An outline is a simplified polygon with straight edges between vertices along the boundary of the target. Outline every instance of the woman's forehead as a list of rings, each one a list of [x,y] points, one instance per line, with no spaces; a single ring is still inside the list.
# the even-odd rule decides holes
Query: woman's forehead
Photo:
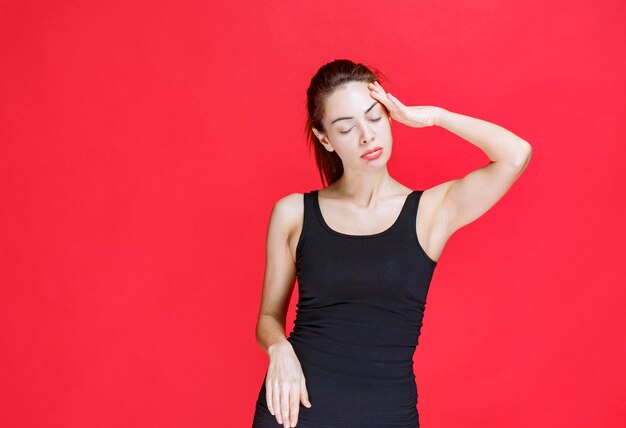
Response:
[[[327,100],[325,110],[328,115],[336,114],[343,115],[353,115],[364,114],[376,100],[370,95],[370,91],[367,87],[367,82],[350,82],[343,87],[335,90]]]

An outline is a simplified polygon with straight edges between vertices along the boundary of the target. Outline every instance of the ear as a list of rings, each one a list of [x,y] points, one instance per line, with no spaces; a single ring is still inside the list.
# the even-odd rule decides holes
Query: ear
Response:
[[[323,133],[319,131],[315,128],[312,128],[313,132],[321,143],[324,137],[324,133]]]
[[[327,150],[331,152],[335,149],[332,147],[325,134],[319,131],[315,128],[312,128],[313,132],[320,142]]]

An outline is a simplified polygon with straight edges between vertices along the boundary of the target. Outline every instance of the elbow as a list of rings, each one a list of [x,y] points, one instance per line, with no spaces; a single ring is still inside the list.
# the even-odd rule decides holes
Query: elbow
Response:
[[[520,143],[520,147],[512,161],[513,167],[523,170],[526,168],[532,156],[532,149],[531,145],[527,142],[521,139]]]

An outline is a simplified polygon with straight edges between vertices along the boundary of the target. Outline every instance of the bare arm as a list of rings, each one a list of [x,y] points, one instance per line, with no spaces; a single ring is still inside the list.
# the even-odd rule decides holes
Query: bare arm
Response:
[[[268,227],[266,246],[266,264],[262,295],[256,328],[256,337],[258,345],[269,355],[278,345],[289,345],[285,335],[286,325],[286,316],[295,281],[295,264],[289,248],[289,242],[297,221],[302,218],[303,206],[302,202],[303,194],[293,193],[277,201],[272,210]]]
[[[270,413],[276,417],[278,423],[285,427],[296,426],[301,403],[310,408],[312,405],[308,397],[305,377],[299,360],[291,344],[287,339],[285,333],[286,316],[295,281],[295,260],[290,249],[296,238],[295,231],[299,230],[298,224],[302,225],[303,215],[303,194],[293,193],[279,200],[273,207],[268,228],[266,250],[266,266],[261,303],[256,329],[257,342],[270,358],[265,382],[266,392],[266,400]]]
[[[373,82],[368,85],[372,98],[384,104],[393,119],[412,127],[440,126],[468,141],[483,150],[490,160],[488,164],[471,172],[462,178],[449,181],[428,189],[424,192],[423,199],[428,200],[426,204],[429,209],[423,214],[432,226],[424,242],[429,249],[432,258],[436,260],[446,240],[458,229],[472,222],[486,212],[500,200],[526,168],[530,160],[532,152],[530,144],[501,126],[483,120],[452,112],[440,107],[432,106],[407,106],[391,94],[385,92],[379,82]]]
[[[439,195],[439,215],[446,220],[448,229],[447,234],[452,235],[455,231],[480,217],[500,200],[527,167],[532,154],[532,149],[529,143],[502,127],[486,121],[456,113],[440,108],[435,118],[435,125],[440,126],[482,149],[491,160],[488,164],[471,172],[462,178],[449,181],[434,187],[433,193]]]

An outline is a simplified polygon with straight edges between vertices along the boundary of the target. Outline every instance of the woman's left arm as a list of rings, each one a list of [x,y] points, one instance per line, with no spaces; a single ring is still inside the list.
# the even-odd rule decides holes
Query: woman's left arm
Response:
[[[434,125],[439,126],[457,135],[482,149],[490,160],[488,164],[469,173],[463,177],[441,184],[445,189],[440,206],[440,213],[447,218],[450,235],[460,228],[472,222],[482,215],[492,207],[500,200],[527,167],[532,155],[532,149],[529,143],[502,127],[486,121],[457,113],[438,107],[433,117]]]
[[[500,126],[483,120],[452,112],[438,106],[407,106],[391,94],[385,92],[378,81],[368,84],[372,98],[384,104],[391,118],[408,126],[419,128],[433,126],[440,126],[481,148],[490,159],[488,164],[469,173],[461,178],[445,182],[428,189],[429,196],[433,199],[432,205],[440,222],[446,230],[448,238],[457,230],[475,220],[486,212],[500,200],[526,168],[531,158],[532,150],[529,143]]]

